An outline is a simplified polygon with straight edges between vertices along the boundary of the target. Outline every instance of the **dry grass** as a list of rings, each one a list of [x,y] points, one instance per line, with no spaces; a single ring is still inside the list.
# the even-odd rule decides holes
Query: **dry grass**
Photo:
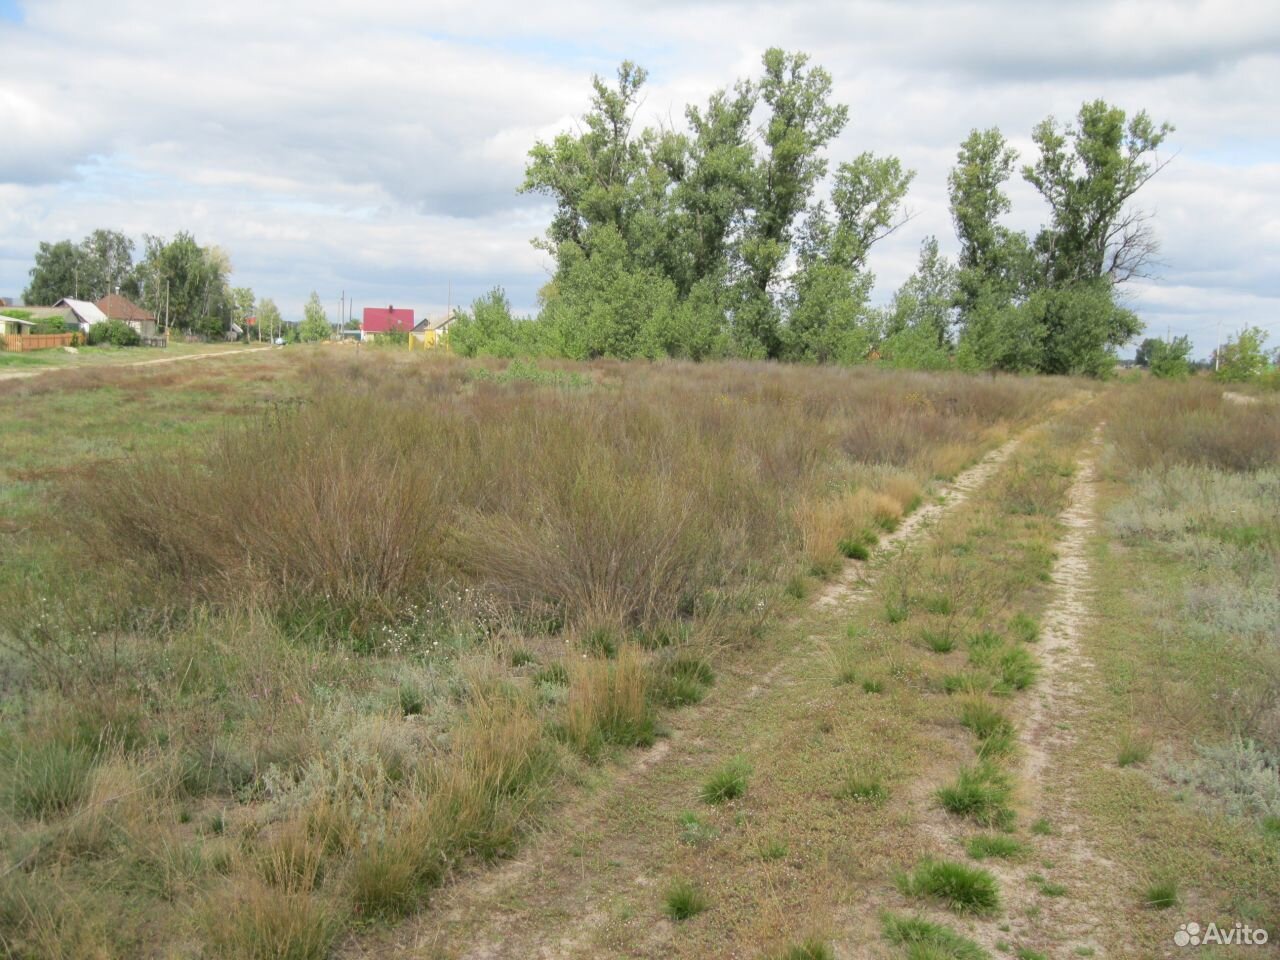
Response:
[[[335,358],[301,352],[304,404],[275,406],[198,442],[158,443],[67,480],[66,508],[42,518],[20,563],[0,559],[1,584],[16,585],[0,620],[0,655],[15,706],[0,731],[6,819],[0,820],[5,866],[21,860],[16,897],[0,897],[31,950],[50,956],[138,955],[199,948],[216,957],[323,957],[346,925],[415,911],[463,864],[510,854],[567,768],[655,738],[658,707],[696,703],[715,677],[709,659],[720,645],[750,642],[782,602],[786,579],[837,559],[841,540],[893,527],[939,475],[952,473],[1070,388],[1049,382],[749,365],[552,365],[554,377],[525,372],[384,354]],[[168,373],[67,372],[62,389],[180,390],[197,385],[194,370]],[[34,380],[6,388],[18,417],[35,417],[48,396]],[[68,568],[88,572],[71,595],[41,589]]]

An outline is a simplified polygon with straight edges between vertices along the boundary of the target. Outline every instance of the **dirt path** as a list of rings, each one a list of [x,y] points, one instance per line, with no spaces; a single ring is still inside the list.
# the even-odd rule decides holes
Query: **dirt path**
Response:
[[[262,346],[233,351],[210,353],[199,353],[141,361],[117,364],[104,364],[56,367],[48,367],[43,369],[28,371],[17,371],[0,373],[0,380],[22,379],[69,370],[100,369],[120,369],[197,360],[220,359],[244,356],[248,354],[274,349],[270,346]]]
[[[850,575],[828,588],[801,623],[729,665],[703,706],[672,714],[670,736],[625,767],[600,772],[601,781],[556,812],[554,824],[530,841],[518,860],[459,879],[427,911],[396,930],[347,945],[350,957],[551,958],[587,957],[754,956],[758,947],[799,922],[814,926],[815,890],[842,889],[831,906],[830,927],[848,927],[843,911],[858,889],[843,882],[847,867],[863,874],[862,886],[882,883],[897,852],[878,820],[895,816],[889,808],[867,806],[857,825],[838,822],[849,805],[832,800],[828,786],[815,801],[814,819],[786,855],[763,862],[758,850],[771,833],[773,817],[788,817],[807,790],[806,779],[818,775],[838,781],[830,766],[849,754],[849,740],[880,729],[890,739],[916,736],[885,702],[858,687],[833,685],[822,638],[841,635],[849,606],[860,603],[888,564],[991,478],[1018,445],[1015,439],[986,456],[883,540],[869,564],[849,564]],[[715,891],[717,927],[693,936],[662,916],[658,905],[672,874],[697,871],[723,886]],[[732,804],[714,808],[700,802],[697,790],[709,771],[739,753],[761,758],[774,768],[752,777],[750,814]],[[762,677],[760,662],[776,664]]]

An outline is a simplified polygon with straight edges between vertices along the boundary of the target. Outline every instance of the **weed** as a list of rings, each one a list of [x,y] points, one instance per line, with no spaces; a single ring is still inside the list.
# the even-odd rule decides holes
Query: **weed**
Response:
[[[809,589],[807,579],[801,575],[795,575],[788,580],[785,586],[784,591],[787,596],[797,600],[803,600],[808,594]]]
[[[962,709],[961,724],[972,731],[979,740],[985,741],[994,737],[1008,737],[1014,733],[1013,723],[1001,712],[987,701],[975,699],[965,703]]]
[[[704,802],[711,804],[718,804],[741,797],[745,794],[751,767],[743,758],[737,757],[727,762],[717,769],[703,785],[700,794]]]
[[[569,686],[569,674],[568,669],[562,661],[554,661],[543,666],[535,673],[534,678],[535,683],[557,686]]]
[[[884,684],[881,680],[873,678],[863,679],[862,686],[863,691],[868,694],[879,694],[883,692],[884,688]]]
[[[892,944],[905,948],[908,960],[989,960],[989,954],[975,942],[963,937],[944,925],[919,917],[903,917],[887,913],[882,916],[882,925],[885,937]]]
[[[1030,826],[1030,832],[1035,835],[1042,836],[1047,836],[1054,835],[1055,831],[1050,821],[1045,818],[1037,818]]]
[[[715,838],[716,834],[715,829],[705,823],[693,812],[683,812],[678,819],[681,827],[680,840],[684,844],[694,846],[705,843]]]
[[[398,688],[397,695],[399,709],[404,716],[418,715],[422,714],[425,708],[425,697],[421,689],[415,685],[407,682],[402,682]]]
[[[758,848],[758,852],[760,857],[763,861],[770,862],[781,860],[787,855],[788,848],[785,842],[777,839],[771,839],[761,843]]]
[[[921,635],[922,642],[933,652],[941,654],[949,653],[955,649],[955,641],[949,631],[924,630]]]
[[[904,602],[900,600],[891,600],[886,603],[884,614],[886,621],[890,624],[897,624],[903,622],[908,618],[910,613],[909,606]]]
[[[1048,960],[1047,956],[1043,953],[1026,947],[1019,947],[1014,954],[1016,960]]]
[[[920,863],[911,873],[901,875],[898,880],[900,889],[906,896],[937,899],[954,912],[987,915],[994,913],[999,905],[999,891],[995,876],[986,870],[955,862],[926,860]]]
[[[1153,743],[1150,738],[1125,733],[1121,741],[1117,756],[1117,766],[1126,767],[1142,763],[1148,759],[1153,749]]]
[[[654,685],[654,696],[657,701],[666,707],[681,707],[701,702],[714,681],[714,673],[710,665],[705,659],[689,656],[679,656],[664,663],[658,672]]]
[[[953,612],[954,606],[951,597],[944,595],[938,595],[923,599],[922,605],[925,611],[929,613],[944,616],[949,615]]]
[[[938,789],[937,796],[940,803],[949,813],[968,818],[983,826],[1006,828],[1012,824],[1014,813],[1008,805],[1013,791],[1008,776],[989,762],[984,761],[961,770],[954,784]]]
[[[818,938],[808,938],[802,942],[767,955],[765,960],[835,960],[834,952],[828,943]]]
[[[836,799],[850,800],[862,803],[877,804],[883,803],[888,797],[888,790],[879,777],[864,775],[854,772],[848,774],[835,793]]]
[[[1010,621],[1008,629],[1011,636],[1016,640],[1026,643],[1034,643],[1040,639],[1040,628],[1038,622],[1028,614],[1018,613]]]
[[[242,884],[236,893],[218,898],[207,908],[204,925],[210,947],[215,955],[246,960],[324,960],[340,928],[341,915],[332,905],[315,894],[288,890],[251,880]]]
[[[981,860],[989,858],[1001,858],[1006,859],[1021,856],[1025,851],[1024,845],[1013,837],[1001,834],[980,834],[970,838],[966,845],[967,855],[976,860]]]
[[[622,648],[615,661],[590,659],[574,662],[569,671],[569,686],[565,729],[570,743],[586,756],[595,756],[604,745],[645,746],[652,744],[655,738],[655,721],[648,695],[649,684],[643,664],[632,648]]]
[[[664,909],[668,917],[677,922],[689,919],[705,911],[708,905],[706,897],[697,886],[686,880],[676,880],[668,887],[664,897]]]
[[[93,752],[85,746],[64,744],[54,739],[19,746],[0,761],[6,769],[4,793],[7,806],[15,815],[42,818],[67,811],[84,796],[95,759]]]
[[[537,656],[532,652],[526,649],[520,648],[513,648],[509,655],[509,661],[512,667],[517,668],[534,665],[538,662]]]

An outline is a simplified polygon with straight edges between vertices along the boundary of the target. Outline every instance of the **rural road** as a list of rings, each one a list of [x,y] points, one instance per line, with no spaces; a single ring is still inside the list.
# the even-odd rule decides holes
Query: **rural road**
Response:
[[[235,352],[195,354],[189,354],[177,357],[171,357],[106,366],[101,368],[126,368],[207,359],[237,357],[249,354],[274,349],[270,346],[262,346]],[[50,367],[41,370],[0,373],[0,381],[28,378],[70,369],[85,369],[81,367]]]

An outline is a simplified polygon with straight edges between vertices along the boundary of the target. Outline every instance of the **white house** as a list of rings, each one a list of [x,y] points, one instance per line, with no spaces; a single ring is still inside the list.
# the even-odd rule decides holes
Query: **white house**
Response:
[[[70,298],[62,298],[54,306],[71,310],[71,316],[68,320],[68,326],[77,326],[82,333],[87,333],[89,329],[94,323],[105,322],[108,318],[94,303]]]

